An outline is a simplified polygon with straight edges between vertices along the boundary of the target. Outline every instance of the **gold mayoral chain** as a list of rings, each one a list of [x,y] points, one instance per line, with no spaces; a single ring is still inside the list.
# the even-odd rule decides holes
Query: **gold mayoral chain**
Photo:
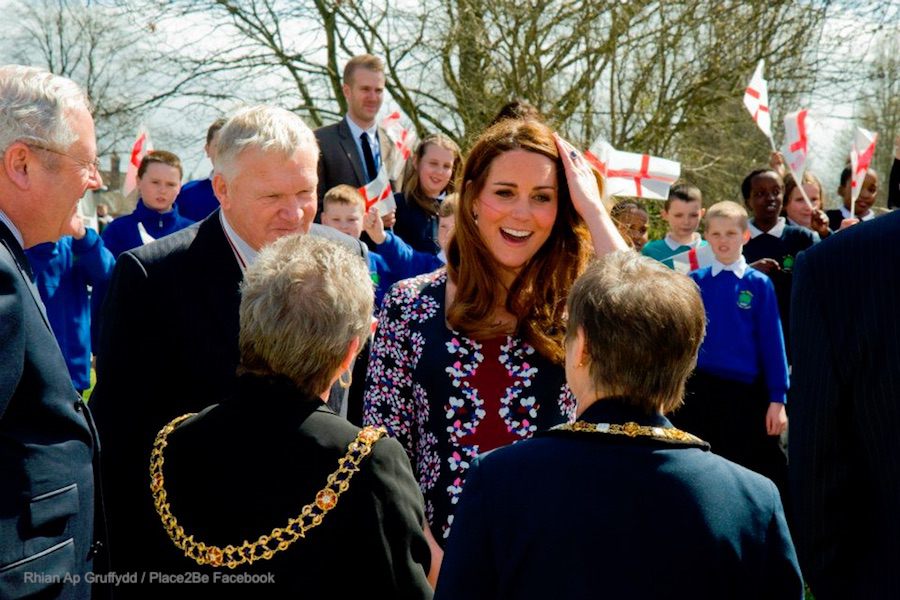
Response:
[[[551,428],[551,431],[569,431],[626,436],[631,438],[646,437],[662,441],[704,446],[709,445],[700,438],[687,432],[672,427],[644,426],[634,422],[626,422],[625,424],[593,423],[582,421],[557,425]]]
[[[260,560],[270,560],[276,552],[285,550],[309,531],[320,524],[327,513],[335,507],[341,494],[349,488],[350,481],[363,459],[371,453],[373,445],[387,433],[385,429],[368,426],[361,430],[354,441],[349,444],[347,452],[339,461],[337,470],[328,476],[326,486],[317,493],[314,501],[304,506],[298,516],[289,520],[286,526],[274,529],[267,535],[262,535],[254,542],[244,541],[239,545],[228,545],[224,548],[195,541],[192,535],[187,535],[171,512],[164,486],[163,468],[164,460],[163,451],[167,444],[167,437],[180,423],[197,413],[191,413],[176,418],[159,431],[154,442],[150,463],[151,489],[156,509],[169,536],[175,545],[198,564],[216,567],[226,566],[231,569]]]

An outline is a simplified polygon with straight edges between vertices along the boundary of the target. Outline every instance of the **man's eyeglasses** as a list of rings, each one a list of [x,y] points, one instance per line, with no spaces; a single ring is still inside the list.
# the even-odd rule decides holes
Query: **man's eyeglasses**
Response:
[[[101,166],[99,157],[92,160],[87,160],[79,158],[67,153],[48,147],[44,145],[32,142],[22,142],[27,146],[69,158],[81,167],[88,170],[91,175],[98,174],[100,170]]]

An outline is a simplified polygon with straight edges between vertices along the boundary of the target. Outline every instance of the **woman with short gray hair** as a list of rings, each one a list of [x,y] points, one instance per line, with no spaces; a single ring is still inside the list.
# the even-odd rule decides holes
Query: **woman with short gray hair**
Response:
[[[373,289],[363,260],[333,242],[306,234],[285,237],[265,248],[245,274],[240,311],[240,364],[234,390],[226,400],[197,414],[176,418],[158,433],[151,459],[151,488],[162,527],[171,539],[169,565],[173,571],[197,570],[210,574],[210,582],[223,581],[223,567],[237,570],[267,598],[290,594],[303,597],[313,590],[330,590],[335,597],[354,597],[376,589],[390,597],[425,598],[432,594],[426,579],[431,557],[423,534],[424,504],[402,446],[376,428],[359,429],[331,411],[324,402],[331,386],[347,368],[372,330]],[[251,591],[244,586],[217,586],[216,594],[247,596]]]

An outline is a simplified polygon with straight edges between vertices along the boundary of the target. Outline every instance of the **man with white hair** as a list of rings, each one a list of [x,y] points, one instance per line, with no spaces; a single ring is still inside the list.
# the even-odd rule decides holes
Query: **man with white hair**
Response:
[[[86,190],[99,188],[103,183],[97,168],[95,131],[86,95],[74,82],[35,68],[11,65],[0,67],[0,325],[0,523],[0,598],[35,597],[90,598],[90,585],[83,583],[87,573],[94,570],[96,550],[94,516],[95,486],[93,465],[98,448],[90,414],[71,383],[65,361],[55,340],[23,249],[69,234],[77,203]]]
[[[365,258],[365,247],[347,235],[315,224],[318,148],[311,130],[296,115],[278,107],[256,106],[243,109],[230,118],[218,135],[213,186],[221,209],[201,223],[120,256],[105,303],[97,356],[98,381],[92,400],[100,434],[109,455],[103,464],[112,566],[116,571],[150,571],[154,565],[144,563],[143,557],[160,555],[154,550],[169,543],[159,526],[148,490],[147,466],[155,433],[172,418],[219,401],[232,386],[238,359],[238,330],[239,288],[245,269],[255,261],[259,249],[285,235],[300,232],[324,236],[345,243],[355,254]],[[223,461],[235,449],[223,448]]]

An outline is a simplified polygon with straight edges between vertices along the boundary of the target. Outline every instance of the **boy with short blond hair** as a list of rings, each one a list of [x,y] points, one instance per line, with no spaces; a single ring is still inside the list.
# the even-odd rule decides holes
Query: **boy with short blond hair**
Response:
[[[772,479],[784,493],[786,474],[786,458],[779,444],[779,437],[787,428],[785,405],[789,383],[786,355],[774,285],[767,276],[748,265],[742,253],[743,246],[750,237],[748,213],[736,202],[726,201],[715,204],[707,211],[705,236],[716,257],[711,266],[690,273],[700,289],[708,321],[706,336],[700,348],[696,370],[689,383],[685,406],[674,418],[678,425],[709,442],[713,451]]]
[[[682,182],[672,187],[661,211],[661,216],[668,224],[668,231],[664,239],[651,241],[643,247],[642,254],[662,262],[673,269],[672,257],[706,244],[697,231],[701,220],[705,212],[702,205],[702,193],[696,186]]]
[[[363,229],[363,222],[365,215],[365,198],[360,194],[359,190],[349,185],[341,184],[332,188],[325,193],[322,202],[322,211],[320,218],[322,224],[336,229],[356,239],[360,239]],[[396,280],[388,264],[381,255],[370,250],[368,254],[369,258],[370,275],[375,286],[375,305],[377,310],[385,293]]]

